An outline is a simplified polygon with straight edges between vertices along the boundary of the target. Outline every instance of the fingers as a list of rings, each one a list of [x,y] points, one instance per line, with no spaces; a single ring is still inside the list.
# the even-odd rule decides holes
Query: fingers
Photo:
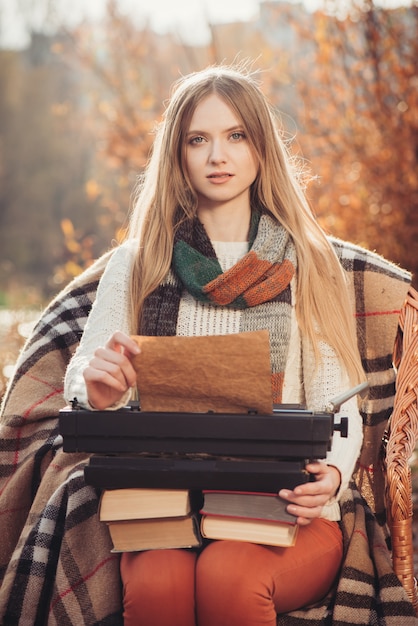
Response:
[[[311,473],[315,475],[315,480],[298,486],[291,490],[282,489],[278,495],[289,502],[287,509],[289,513],[297,517],[297,523],[303,525],[307,524],[313,519],[320,516],[322,511],[323,507],[335,493],[338,487],[340,478],[339,472],[336,467],[328,466],[322,462],[316,462],[307,465],[307,470]]]
[[[294,505],[289,505],[287,508],[288,512],[296,517],[296,523],[300,525],[305,525],[309,524],[312,520],[317,518],[321,515],[323,507],[322,506],[314,507],[302,507]]]
[[[301,498],[297,500],[292,500],[292,495],[285,497],[287,493],[288,495],[293,493],[286,490],[280,490],[279,496],[289,501],[289,503],[286,508],[287,512],[296,517],[296,522],[301,525],[305,525],[321,515],[323,507],[327,500],[327,498],[321,497],[312,497],[312,496]]]
[[[124,352],[126,351],[133,355],[140,354],[140,349],[136,342],[130,337],[121,331],[116,331],[110,338],[107,343],[105,347],[111,350],[118,352]]]
[[[124,394],[130,387],[134,387],[136,383],[136,373],[131,362],[130,357],[133,355],[139,354],[140,350],[137,344],[126,334],[118,331],[111,336],[104,347],[97,348],[93,357],[83,373],[88,389],[92,389],[94,385],[98,385],[108,387]]]
[[[136,373],[128,357],[123,354],[107,348],[98,348],[84,373],[85,380],[99,382],[107,384],[113,388],[125,391],[136,384]]]
[[[133,387],[136,382],[136,373],[127,357],[121,354],[101,348],[95,351],[95,355],[83,373],[86,383],[96,382],[107,385],[112,388],[125,393],[129,387]]]
[[[293,504],[303,507],[311,507],[322,506],[329,500],[330,496],[329,492],[327,491],[304,492],[300,494],[295,494],[296,488],[294,491],[282,490],[279,492],[279,496],[284,499]]]

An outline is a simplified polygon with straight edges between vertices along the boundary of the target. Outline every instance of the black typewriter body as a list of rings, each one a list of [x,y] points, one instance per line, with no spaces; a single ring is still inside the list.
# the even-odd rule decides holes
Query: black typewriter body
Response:
[[[277,491],[282,488],[292,488],[311,479],[304,467],[308,460],[325,458],[331,444],[334,430],[341,430],[341,436],[346,436],[346,417],[336,426],[333,411],[313,412],[299,406],[289,405],[276,405],[272,414],[264,415],[250,411],[242,414],[230,413],[197,413],[143,412],[137,402],[116,411],[92,411],[80,408],[76,401],[60,411],[59,426],[65,452],[83,452],[92,454],[85,468],[85,481],[89,484],[102,489],[137,487],[147,488],[212,489],[266,491]]]

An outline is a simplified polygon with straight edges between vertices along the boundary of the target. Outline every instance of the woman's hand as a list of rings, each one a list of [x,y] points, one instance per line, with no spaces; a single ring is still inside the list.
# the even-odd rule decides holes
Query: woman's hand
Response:
[[[99,347],[96,351],[88,366],[83,373],[86,384],[87,394],[90,405],[95,409],[102,410],[111,406],[120,400],[130,387],[134,387],[136,383],[136,374],[131,362],[131,356],[139,354],[140,350],[137,344],[125,333],[117,331],[110,338],[104,347]]]
[[[340,472],[336,467],[327,465],[321,461],[309,463],[306,467],[306,470],[315,476],[315,481],[309,482],[299,485],[292,491],[284,489],[280,490],[278,495],[290,503],[287,507],[287,511],[291,514],[296,516],[298,525],[307,525],[314,519],[321,515],[322,509],[329,499],[335,495],[338,491],[341,479]]]

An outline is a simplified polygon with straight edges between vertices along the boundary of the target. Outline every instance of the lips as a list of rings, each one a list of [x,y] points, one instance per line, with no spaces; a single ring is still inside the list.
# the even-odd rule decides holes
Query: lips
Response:
[[[213,173],[208,175],[207,178],[211,180],[225,180],[233,176],[233,174],[226,172],[215,172]]]

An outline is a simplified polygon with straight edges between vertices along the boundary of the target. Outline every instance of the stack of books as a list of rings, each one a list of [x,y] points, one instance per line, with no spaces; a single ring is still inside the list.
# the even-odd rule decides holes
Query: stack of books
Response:
[[[99,511],[100,520],[108,525],[114,552],[137,551],[170,548],[191,548],[200,546],[203,539],[245,541],[267,545],[290,547],[295,544],[298,527],[295,517],[286,512],[286,503],[274,493],[242,492],[206,490],[200,494],[196,494],[186,489],[159,489],[127,488],[104,491],[100,500]]]
[[[99,506],[99,519],[108,525],[114,552],[123,552],[170,548],[189,548],[199,546],[201,541],[197,516],[193,511],[189,490],[127,488],[125,489],[105,490],[102,494]]]

